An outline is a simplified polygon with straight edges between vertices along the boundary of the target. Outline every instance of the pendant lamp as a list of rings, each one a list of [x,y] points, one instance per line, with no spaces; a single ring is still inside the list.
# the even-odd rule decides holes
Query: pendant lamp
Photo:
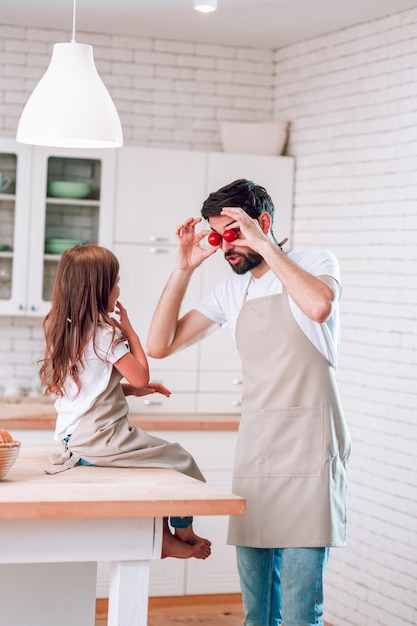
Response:
[[[86,148],[111,148],[123,146],[123,132],[116,108],[96,69],[91,45],[75,43],[75,32],[76,0],[73,2],[73,33],[71,42],[54,44],[52,57],[48,68],[26,103],[18,125],[16,140],[21,143],[57,147]]]
[[[203,13],[206,13],[214,11],[217,9],[217,0],[194,0],[194,5],[193,3],[194,9],[195,9]]]

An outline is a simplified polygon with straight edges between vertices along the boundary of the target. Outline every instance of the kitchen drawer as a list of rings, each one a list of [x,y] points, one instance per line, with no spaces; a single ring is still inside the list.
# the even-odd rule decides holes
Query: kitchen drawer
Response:
[[[215,392],[199,393],[197,397],[197,407],[196,409],[197,413],[213,413],[236,414],[240,414],[241,402],[241,393],[237,389],[235,393],[219,393]]]
[[[156,367],[151,369],[151,382],[160,383],[167,387],[171,391],[173,396],[176,392],[194,393],[197,389],[197,373],[196,369],[190,370],[180,370],[166,369],[162,367]]]
[[[195,411],[197,386],[197,373],[195,370],[183,371],[163,370],[158,368],[151,371],[151,381],[155,383],[160,383],[167,387],[171,392],[170,398],[158,393],[140,397],[127,396],[130,412],[147,413],[192,413]]]
[[[163,414],[167,413],[194,413],[196,409],[196,393],[185,393],[179,392],[173,394],[168,398],[160,394],[152,394],[147,396],[139,397],[128,396],[127,398],[129,409],[131,413]]]
[[[240,398],[242,387],[242,374],[240,370],[234,371],[201,371],[199,378],[199,392],[223,392],[237,394]]]

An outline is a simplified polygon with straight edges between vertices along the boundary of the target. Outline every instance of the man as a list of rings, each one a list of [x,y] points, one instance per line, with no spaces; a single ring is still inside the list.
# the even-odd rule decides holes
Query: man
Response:
[[[350,440],[335,381],[339,336],[338,309],[341,287],[337,260],[328,250],[319,250],[285,253],[274,237],[272,230],[274,207],[266,189],[242,178],[211,194],[203,204],[202,215],[209,223],[211,230],[195,231],[202,218],[188,218],[177,230],[178,260],[156,308],[149,332],[147,351],[151,357],[162,358],[199,340],[217,327],[227,323],[235,337],[242,363],[243,377],[242,413],[233,472],[233,492],[248,499],[245,516],[230,518],[228,543],[235,545],[242,592],[246,626],[310,626],[323,624],[323,578],[330,546],[345,546],[346,504],[346,471],[350,448]],[[198,266],[220,248],[235,274],[218,284],[204,301],[179,319],[180,306],[192,274]],[[207,235],[214,246],[201,246]]]

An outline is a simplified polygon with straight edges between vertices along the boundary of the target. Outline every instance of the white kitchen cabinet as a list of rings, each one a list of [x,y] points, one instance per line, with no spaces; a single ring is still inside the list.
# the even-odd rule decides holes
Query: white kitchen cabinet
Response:
[[[128,310],[131,320],[141,339],[145,343],[153,313],[163,289],[174,266],[176,254],[175,229],[182,219],[196,214],[196,207],[200,206],[204,198],[205,154],[197,152],[124,147],[118,152],[116,203],[114,237],[114,250],[119,259],[121,267],[120,274],[121,300]],[[196,409],[196,400],[199,346],[195,346],[162,360],[149,359],[152,380],[166,385],[172,392],[170,399],[158,394],[142,398],[127,398],[132,411],[158,413],[194,413]],[[192,280],[183,304],[183,311],[200,300],[200,284],[197,275]]]
[[[144,244],[115,243],[113,249],[120,262],[120,300],[127,309],[131,320],[143,344],[145,344],[151,319],[163,287],[167,280],[175,259],[175,247],[165,246],[155,252],[153,246]],[[168,399],[159,393],[137,398],[128,396],[130,411],[142,413],[194,413],[196,409],[196,400],[198,373],[198,358],[199,346],[196,345],[165,359],[159,360],[149,358],[151,381],[163,383],[173,393]],[[184,302],[184,309],[199,299],[199,283],[193,280]]]
[[[181,221],[188,217],[199,215],[199,209],[205,197],[205,185],[206,153],[195,151],[124,147],[119,150],[117,162],[117,194],[114,235],[114,241],[118,243],[142,243],[154,246],[175,245],[175,230]]]
[[[175,229],[187,217],[199,217],[203,202],[211,192],[239,178],[247,178],[265,187],[271,196],[276,208],[274,232],[278,241],[291,236],[292,218],[293,158],[281,157],[126,147],[119,150],[117,164],[117,189],[114,236],[114,249],[121,262],[121,297],[141,338],[145,342],[153,312],[175,262]],[[229,330],[225,328],[214,333],[195,346],[163,360],[150,360],[152,378],[166,384],[173,392],[170,399],[159,397],[128,399],[132,410],[158,412],[238,413],[241,399],[240,358]],[[232,272],[220,250],[195,271],[183,303],[182,312],[186,312],[200,301],[218,281]],[[208,228],[207,224],[203,222],[200,228]]]
[[[26,293],[27,251],[30,231],[29,226],[30,187],[31,175],[31,147],[24,145],[20,145],[12,140],[1,140],[0,145],[0,171],[3,176],[4,183],[0,192],[0,313],[7,314],[18,314],[22,312],[20,307],[26,302]]]
[[[211,192],[239,178],[247,178],[265,187],[271,196],[276,209],[274,232],[278,240],[291,237],[292,221],[292,204],[294,159],[290,157],[282,157],[176,150],[128,147],[123,147],[117,153],[117,193],[114,230],[114,241],[118,243],[142,243],[157,246],[175,245],[175,229],[187,217],[199,217],[203,202]]]
[[[8,174],[14,162],[13,186],[0,195],[0,216],[2,237],[8,250],[0,251],[0,314],[42,316],[50,309],[50,294],[60,254],[48,252],[48,244],[52,240],[67,240],[96,243],[109,246],[112,242],[112,226],[115,166],[115,151],[86,150],[81,152],[73,149],[58,149],[26,146],[10,140],[0,141],[0,166]],[[85,198],[70,198],[68,194],[52,195],[49,183],[55,180],[90,183],[91,189]]]

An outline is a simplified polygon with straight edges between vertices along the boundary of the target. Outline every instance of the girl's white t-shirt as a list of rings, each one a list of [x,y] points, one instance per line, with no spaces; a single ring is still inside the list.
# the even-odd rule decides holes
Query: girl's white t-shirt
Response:
[[[282,293],[283,289],[281,282],[272,270],[269,270],[259,278],[254,278],[250,272],[243,275],[234,274],[217,284],[204,300],[195,309],[210,319],[222,326],[228,325],[234,339],[236,334],[236,323],[246,295],[247,300]],[[289,295],[289,305],[295,320],[308,338],[333,367],[336,367],[339,350],[340,334],[339,309],[338,305],[334,306],[332,315],[322,324],[316,322],[303,313]],[[341,298],[342,290],[339,266],[336,256],[326,249],[306,251],[293,251],[288,253],[288,257],[301,268],[315,276],[325,275],[333,277],[337,281],[339,288],[337,301]]]
[[[97,398],[108,386],[112,370],[113,364],[129,352],[129,347],[126,341],[118,341],[121,337],[120,329],[116,329],[114,339],[112,340],[113,328],[105,324],[100,324],[96,331],[95,338],[90,340],[85,351],[83,361],[79,368],[79,376],[81,387],[79,394],[76,385],[70,376],[67,376],[64,386],[64,396],[58,398],[54,405],[58,414],[56,424],[54,440],[61,441],[67,436],[73,433],[84,415],[93,405]]]

